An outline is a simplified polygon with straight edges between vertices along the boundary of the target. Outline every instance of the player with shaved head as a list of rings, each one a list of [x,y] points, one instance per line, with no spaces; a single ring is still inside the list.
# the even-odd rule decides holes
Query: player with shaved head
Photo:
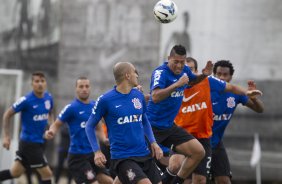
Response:
[[[161,183],[160,173],[155,164],[152,156],[158,159],[162,158],[163,152],[157,144],[155,139],[149,122],[146,115],[146,104],[144,96],[138,89],[134,88],[138,86],[138,73],[134,66],[128,62],[119,62],[113,67],[113,72],[116,83],[114,88],[100,96],[96,102],[91,115],[86,125],[86,131],[89,140],[95,153],[95,157],[94,159],[97,166],[104,167],[106,160],[105,156],[101,151],[97,141],[94,129],[102,118],[104,118],[107,127],[110,145],[110,149],[113,169],[115,170],[120,180],[123,184],[129,184],[133,183],[142,184]],[[151,154],[145,139],[145,135],[150,142]]]

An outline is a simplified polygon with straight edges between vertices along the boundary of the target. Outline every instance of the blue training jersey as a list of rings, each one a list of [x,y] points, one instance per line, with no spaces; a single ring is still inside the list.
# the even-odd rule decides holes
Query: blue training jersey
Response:
[[[232,93],[226,92],[222,93],[212,93],[212,100],[214,117],[213,118],[214,122],[212,130],[212,136],[211,140],[212,148],[215,148],[219,143],[221,141],[224,134],[225,129],[230,121],[235,110],[238,104],[240,104],[240,103],[244,105],[248,102],[248,97],[244,95],[237,95]]]
[[[95,103],[95,101],[91,101],[87,104],[84,103],[77,99],[74,99],[70,104],[66,105],[57,118],[61,121],[68,124],[70,135],[70,142],[69,153],[76,154],[88,154],[93,152],[90,144],[87,137],[85,130],[86,123],[90,116],[92,111],[92,109]]]
[[[22,97],[11,106],[16,113],[21,112],[21,124],[22,122],[21,128],[20,139],[24,141],[38,143],[44,143],[43,134],[44,136],[45,129],[48,123],[49,112],[50,112],[53,107],[53,100],[51,95],[47,92],[45,92],[43,98],[39,98],[35,95],[33,91]]]
[[[167,129],[172,127],[175,118],[178,112],[182,102],[184,90],[188,85],[183,86],[178,88],[172,92],[170,96],[160,102],[156,103],[152,102],[152,97],[150,97],[147,108],[147,115],[150,122],[152,126],[161,129]],[[191,71],[190,68],[185,65],[183,70],[181,74],[177,75],[174,74],[167,65],[169,63],[165,62],[165,63],[154,70],[151,77],[151,81],[150,88],[151,92],[157,88],[164,89],[176,82],[185,72],[191,81],[197,78]]]
[[[147,119],[145,112],[146,112],[146,104],[144,96],[141,92],[136,89],[132,89],[129,94],[123,94],[117,91],[115,87],[103,95],[99,97],[94,107],[91,115],[87,123],[87,131],[90,142],[94,151],[98,150],[97,142],[92,135],[92,124],[96,125],[103,116],[107,127],[110,144],[111,159],[120,159],[124,158],[146,156],[150,154],[145,138],[144,131],[145,125],[144,123]]]

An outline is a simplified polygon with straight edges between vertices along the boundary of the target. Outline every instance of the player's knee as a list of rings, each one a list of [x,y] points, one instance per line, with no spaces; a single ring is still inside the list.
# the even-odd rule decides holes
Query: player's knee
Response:
[[[181,164],[174,162],[175,163],[170,163],[168,168],[169,170],[172,174],[176,174],[179,170],[181,166]]]
[[[193,182],[191,183],[200,184],[206,184],[206,179],[207,181],[206,176],[196,174],[194,175],[193,173]]]
[[[113,179],[109,176],[105,174],[99,173],[100,174],[96,174],[98,175],[96,176],[99,183],[108,184],[112,184],[113,183]]]
[[[17,178],[19,177],[24,173],[21,172],[13,171],[12,173],[11,171],[11,175],[13,178]]]
[[[220,177],[215,177],[215,183],[218,184],[231,184],[230,177],[226,176],[218,176]]]

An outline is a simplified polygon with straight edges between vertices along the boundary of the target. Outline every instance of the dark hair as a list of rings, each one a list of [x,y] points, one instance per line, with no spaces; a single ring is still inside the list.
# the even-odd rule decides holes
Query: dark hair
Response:
[[[79,76],[81,77],[78,77],[75,83],[75,86],[77,86],[78,79],[79,80],[90,80],[88,78],[84,76]]]
[[[230,75],[233,76],[234,72],[235,71],[233,66],[231,62],[228,60],[221,60],[217,61],[214,65],[213,69],[213,73],[216,74],[217,68],[217,67],[221,66],[219,67],[228,67],[230,70]]]
[[[175,54],[182,55],[180,56],[186,55],[186,50],[184,46],[180,45],[176,45],[171,49],[170,56],[174,56]]]
[[[35,71],[37,72],[33,72],[32,75],[32,81],[33,79],[34,76],[38,76],[44,78],[46,78],[44,73],[40,71]]]
[[[198,70],[198,65],[197,60],[191,57],[187,57],[186,60],[187,63],[192,62],[193,62],[195,66],[195,70]]]

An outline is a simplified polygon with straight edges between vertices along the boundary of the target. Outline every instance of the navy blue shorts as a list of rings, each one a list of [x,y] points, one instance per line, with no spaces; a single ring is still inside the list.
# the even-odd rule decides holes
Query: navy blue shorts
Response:
[[[68,167],[70,172],[76,183],[91,183],[96,180],[95,178],[97,173],[103,173],[109,175],[109,173],[105,168],[101,168],[95,165],[94,160],[94,154],[92,153],[90,154],[69,154],[68,159]]]
[[[159,129],[155,127],[152,127],[153,132],[155,136],[157,143],[169,148],[171,148],[174,152],[175,150],[176,152],[175,147],[181,144],[189,141],[195,138],[185,130],[182,128],[174,124],[173,125],[171,128],[167,129]]]
[[[230,165],[227,153],[226,152],[225,148],[222,142],[220,142],[217,146],[216,148],[212,149],[212,157],[211,168],[211,172],[212,178],[219,176],[227,176],[231,178],[232,177],[231,168],[230,170]]]
[[[17,152],[16,153],[16,159],[14,160],[20,161],[24,167],[29,168],[40,168],[45,167],[48,163],[46,158],[44,154],[44,145],[41,143],[37,143],[22,141],[22,139],[19,143],[19,148]]]

